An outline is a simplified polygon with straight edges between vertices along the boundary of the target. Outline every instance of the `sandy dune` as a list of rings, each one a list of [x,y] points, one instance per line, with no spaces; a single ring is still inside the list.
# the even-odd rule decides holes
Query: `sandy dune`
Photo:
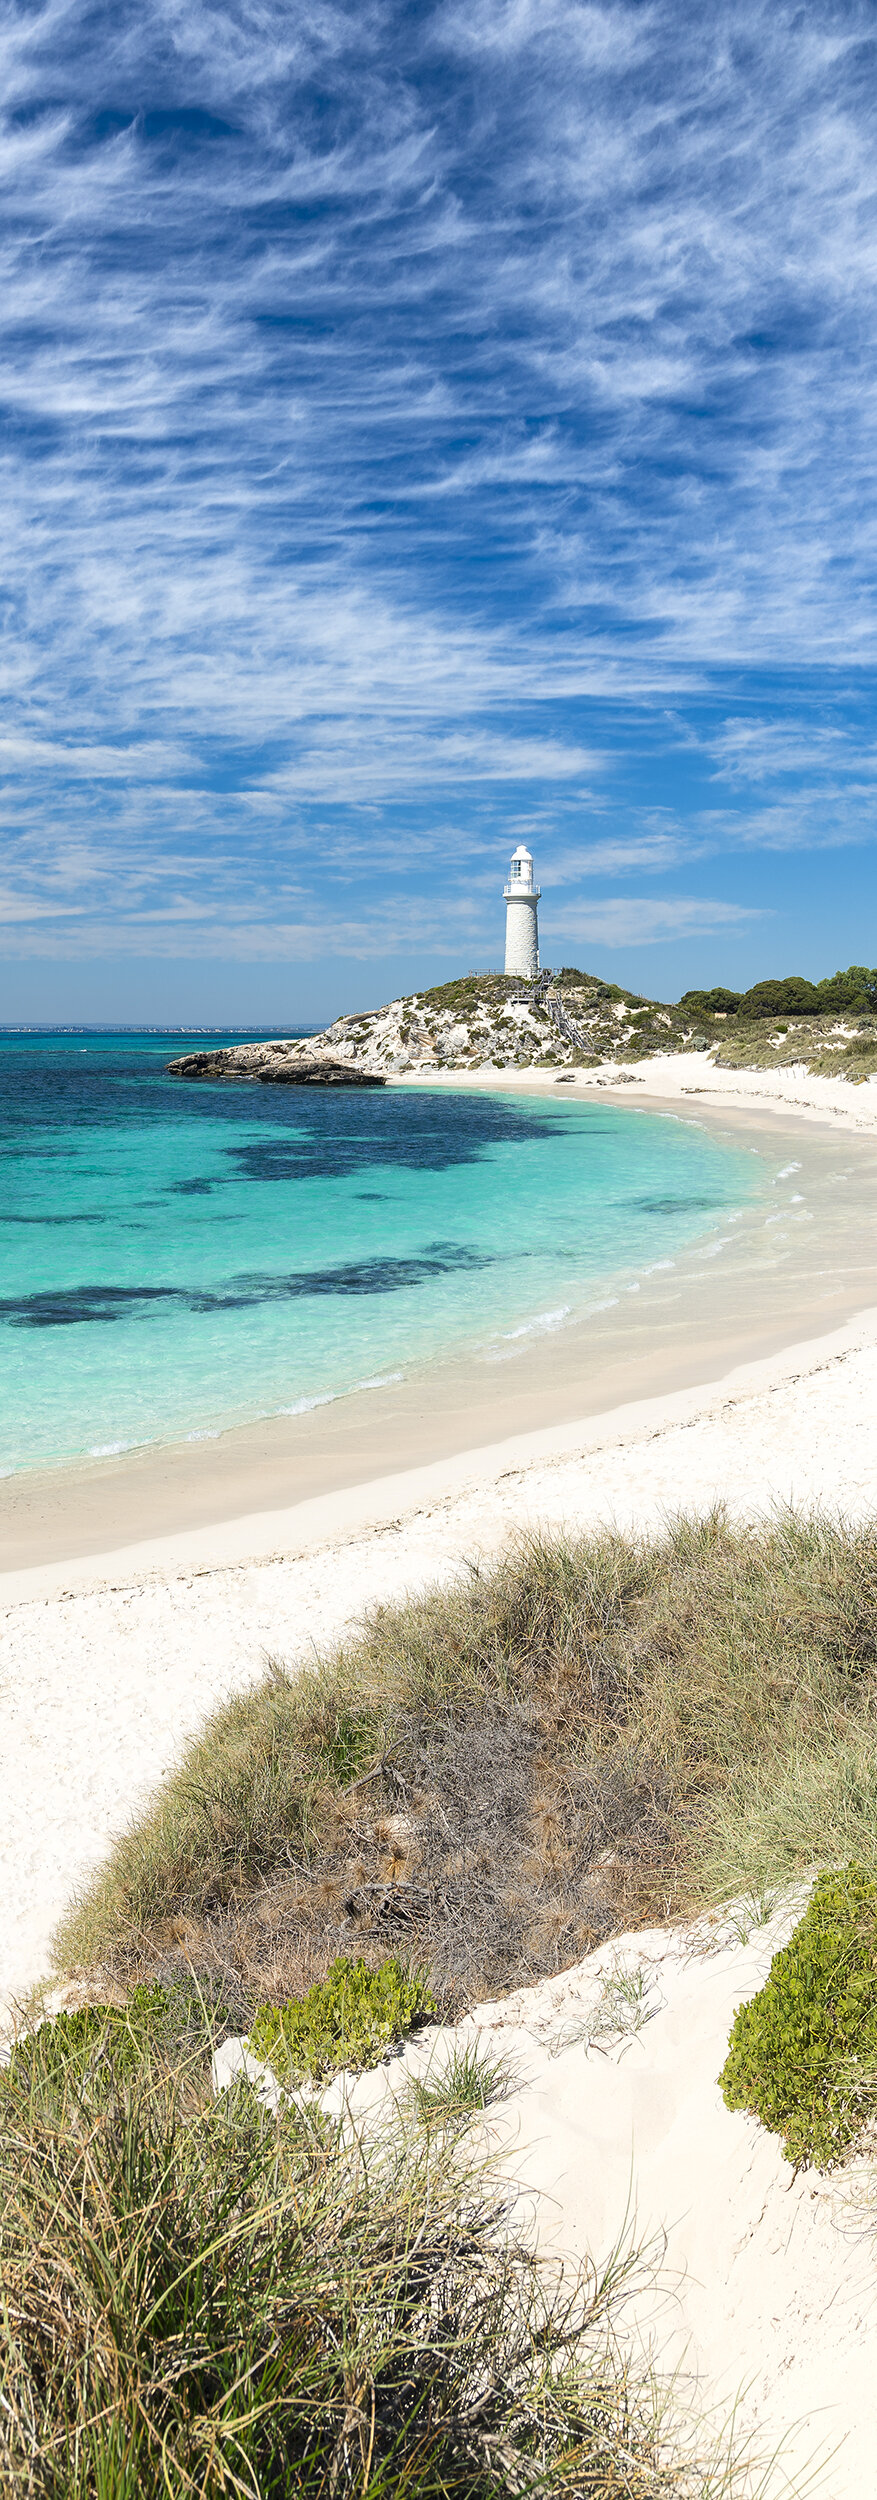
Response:
[[[717,2085],[735,2007],[754,1993],[800,1912],[806,1888],[759,1926],[746,1903],[688,1930],[650,1931],[614,1941],[559,1978],[479,2009],[455,2031],[425,2032],[388,2065],[353,2082],[342,2077],[323,2098],[361,2124],[392,2094],[402,2102],[411,2076],[440,2077],[451,2040],[479,2038],[489,2053],[507,2058],[515,2088],[487,2114],[486,2142],[523,2193],[519,2218],[534,2225],[541,2248],[568,2261],[606,2254],[625,2234],[650,2257],[620,2322],[636,2353],[675,2378],[674,2400],[687,2423],[706,2420],[715,2432],[736,2421],[740,2447],[764,2464],[779,2452],[765,2483],[753,2476],[758,2495],[820,2493],[823,2500],[868,2500],[875,2488],[877,2405],[877,2212],[856,2166],[830,2180],[810,2172],[796,2178],[777,2142],[752,2119],[727,2112]],[[245,2060],[244,2043],[227,2042],[216,2060],[220,2084]]]

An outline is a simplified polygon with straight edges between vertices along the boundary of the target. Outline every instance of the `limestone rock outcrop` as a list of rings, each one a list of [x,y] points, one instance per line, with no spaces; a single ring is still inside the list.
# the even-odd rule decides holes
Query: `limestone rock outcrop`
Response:
[[[192,1081],[258,1082],[300,1086],[381,1087],[386,1080],[382,1074],[361,1068],[348,1060],[333,1059],[324,1055],[304,1055],[298,1042],[279,1041],[268,1044],[240,1045],[214,1051],[200,1051],[186,1055],[168,1064],[168,1072]]]

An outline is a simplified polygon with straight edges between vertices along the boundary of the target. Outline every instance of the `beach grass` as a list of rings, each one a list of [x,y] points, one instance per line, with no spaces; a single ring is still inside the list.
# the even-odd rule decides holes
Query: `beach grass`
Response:
[[[717,1043],[716,1066],[740,1070],[805,1066],[809,1074],[862,1082],[877,1071],[877,1019],[869,1015],[840,1018],[835,1013],[805,1018],[778,1017],[747,1021],[739,1017],[702,1019],[710,1042]]]
[[[514,2090],[516,2074],[513,2062],[478,2038],[453,2042],[439,2069],[431,2065],[425,2076],[413,2078],[410,2087],[412,2105],[423,2123],[429,2125],[463,2125]]]
[[[291,2492],[313,2500],[492,2500],[500,2494],[569,2494],[569,2500],[707,2500],[738,2486],[728,2461],[695,2462],[689,2440],[675,2443],[650,2376],[632,2377],[618,2338],[626,2297],[643,2288],[643,2267],[629,2243],[571,2277],[537,2257],[516,2231],[512,2199],[454,2134],[401,2112],[366,2135],[290,2103],[270,2113],[245,2082],[213,2095],[207,2029],[172,2058],[144,2032],[135,2058],[101,2057],[99,2041],[38,2049],[0,2075],[0,2489],[20,2500],[280,2500]]]
[[[877,1865],[877,1529],[782,1513],[760,1526],[732,1526],[720,1511],[647,1538],[603,1533],[580,1539],[531,1537],[497,1563],[400,1607],[378,1609],[345,1647],[296,1672],[279,1665],[218,1713],[76,1903],[57,1939],[57,1966],[129,1988],[136,1980],[191,1977],[245,2029],[259,2007],[303,1995],[341,1953],[378,1965],[393,1953],[422,1969],[444,2014],[566,1968],[616,1933],[677,1920],[735,1893],[769,1893],[820,1861]]]

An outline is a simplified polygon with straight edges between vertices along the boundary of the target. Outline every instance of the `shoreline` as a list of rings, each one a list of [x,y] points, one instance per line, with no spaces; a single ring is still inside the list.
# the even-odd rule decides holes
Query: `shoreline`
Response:
[[[387,1086],[428,1086],[451,1090],[481,1087],[552,1093],[559,1084],[571,1094],[596,1091],[648,1109],[695,1099],[704,1107],[749,1106],[780,1116],[786,1115],[860,1135],[877,1135],[877,1079],[866,1078],[858,1085],[846,1079],[810,1075],[804,1065],[759,1069],[717,1069],[709,1053],[680,1052],[629,1062],[620,1077],[605,1065],[551,1073],[543,1068],[503,1070],[493,1064],[474,1070],[438,1069],[388,1075]]]
[[[293,1417],[268,1416],[183,1440],[147,1442],[127,1452],[17,1472],[0,1481],[1,1597],[73,1584],[127,1569],[161,1570],[167,1553],[209,1569],[218,1554],[275,1551],[311,1517],[326,1520],[368,1516],[388,1482],[403,1507],[414,1475],[446,1482],[489,1466],[491,1454],[513,1444],[525,1466],[558,1431],[570,1447],[577,1434],[631,1408],[705,1391],[747,1365],[775,1360],[791,1347],[818,1344],[877,1303],[877,1104],[877,1087],[852,1089],[842,1080],[808,1080],[808,1100],[789,1099],[789,1071],[777,1071],[769,1097],[708,1098],[701,1085],[705,1063],[691,1056],[644,1064],[654,1082],[605,1083],[599,1072],[581,1071],[563,1089],[567,1100],[596,1090],[618,1107],[687,1118],[766,1160],[785,1144],[799,1176],[767,1217],[755,1192],[752,1219],[717,1242],[699,1240],[604,1301],[541,1334],[538,1317],[516,1346],[488,1340],[437,1360],[422,1372],[342,1394]],[[553,1094],[558,1079],[540,1070],[484,1071],[392,1080],[445,1087]],[[836,1108],[810,1096],[815,1085],[857,1099]]]
[[[395,1533],[422,1518],[467,1503],[480,1503],[505,1481],[520,1483],[524,1497],[528,1479],[579,1461],[585,1466],[607,1450],[617,1452],[690,1430],[753,1399],[766,1399],[803,1380],[812,1380],[868,1350],[877,1355],[877,1302],[831,1331],[778,1346],[766,1354],[730,1365],[713,1376],[651,1395],[619,1401],[600,1412],[540,1426],[301,1498],[284,1507],[246,1511],[228,1518],[98,1551],[0,1572],[0,1619],[24,1605],[74,1601],[90,1592],[104,1592],[281,1565]],[[525,1501],[522,1526],[537,1525]],[[793,1482],[778,1499],[796,1500]],[[875,1432],[875,1506],[877,1510],[877,1436]]]
[[[140,1812],[213,1710],[263,1677],[272,1658],[289,1665],[348,1638],[367,1612],[450,1580],[528,1530],[579,1535],[606,1524],[651,1533],[680,1511],[702,1514],[719,1501],[737,1518],[755,1517],[780,1504],[827,1508],[854,1520],[877,1514],[877,1305],[852,1324],[697,1388],[624,1408],[299,1506],[287,1516],[240,1520],[206,1538],[183,1537],[93,1557],[76,1568],[24,1574],[0,1588],[0,1747],[8,1779],[0,1842],[0,2008],[13,2009],[46,1974],[52,1934],[75,1889],[88,1879],[118,1833]]]

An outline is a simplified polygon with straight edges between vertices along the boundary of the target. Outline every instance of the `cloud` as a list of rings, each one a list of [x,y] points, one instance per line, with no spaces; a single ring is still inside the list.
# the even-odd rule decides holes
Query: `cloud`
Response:
[[[748,787],[778,777],[824,774],[877,774],[877,740],[865,742],[851,734],[849,726],[824,722],[811,716],[774,719],[761,717],[727,719],[707,741],[716,766],[715,779]]]
[[[23,735],[0,737],[0,785],[7,774],[28,774],[41,769],[59,776],[82,775],[90,779],[115,779],[148,781],[155,777],[165,779],[186,770],[191,760],[185,748],[157,742],[113,747],[90,744],[72,745]]]
[[[638,835],[613,837],[598,841],[584,840],[580,846],[566,850],[548,850],[544,867],[545,884],[552,888],[582,881],[645,873],[662,875],[685,859],[691,859],[701,847],[681,827],[675,830],[644,831]]]
[[[278,0],[155,0],[151,8],[42,0],[9,11],[0,30],[4,558],[0,600],[0,768],[10,914],[56,917],[62,888],[79,922],[121,944],[127,913],[182,912],[214,903],[227,925],[333,931],[333,878],[383,857],[395,914],[402,898],[429,930],[430,847],[464,817],[472,872],[493,879],[512,817],[535,806],[557,882],[669,873],[698,853],[870,839],[874,744],[858,706],[877,658],[873,581],[877,538],[877,295],[875,26],[861,0],[784,1],[683,11],[675,0],[486,0],[414,10],[398,0],[291,10]],[[721,777],[735,803],[712,809],[696,786],[679,809],[672,773],[687,734],[691,770]],[[609,811],[610,822],[571,843],[567,798]],[[672,799],[662,828],[641,831],[659,779]]]
[[[612,897],[580,909],[566,910],[556,932],[566,945],[571,940],[615,948],[656,944],[670,940],[712,937],[746,927],[763,916],[757,908],[738,906],[719,898],[690,896],[642,897]],[[551,917],[545,914],[543,953],[553,936]]]
[[[294,761],[265,777],[264,788],[300,797],[347,800],[354,796],[397,791],[429,784],[439,788],[482,782],[541,783],[577,779],[601,769],[602,759],[594,752],[556,738],[508,736],[499,728],[400,728],[392,722],[371,717],[368,741],[352,739],[347,724],[326,723],[302,745]]]

